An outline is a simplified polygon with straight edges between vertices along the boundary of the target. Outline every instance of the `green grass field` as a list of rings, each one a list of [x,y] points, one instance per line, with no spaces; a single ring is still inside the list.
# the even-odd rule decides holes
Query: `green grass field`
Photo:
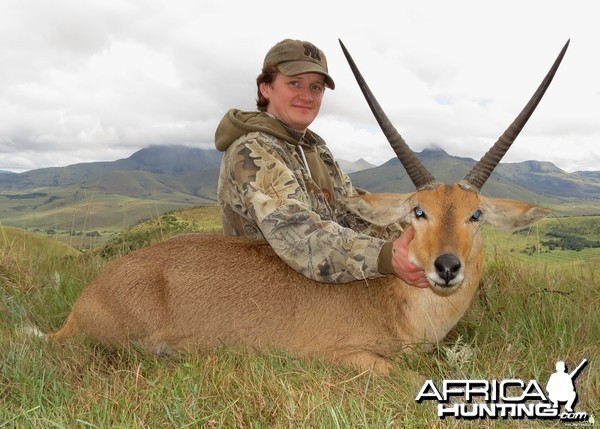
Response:
[[[504,233],[489,229],[485,231],[487,254],[492,257],[499,253],[505,255],[516,263],[527,265],[534,264],[541,269],[553,271],[558,269],[578,273],[583,276],[590,275],[600,275],[600,216],[582,216],[581,217],[549,218],[542,220],[529,229],[511,233]],[[545,244],[550,241],[557,240],[557,236],[565,237],[577,243],[586,243],[596,247],[586,247],[579,250],[567,249],[563,250],[556,246],[552,248]]]
[[[159,197],[138,198],[94,192],[86,192],[80,190],[64,189],[50,196],[44,193],[25,194],[18,200],[0,194],[0,217],[2,225],[20,228],[42,235],[46,235],[80,249],[89,249],[100,246],[122,231],[147,220],[154,219],[166,212],[188,208],[202,199],[174,201]]]
[[[53,237],[43,237],[11,228],[0,228],[0,428],[76,427],[87,428],[285,428],[328,428],[565,427],[564,423],[552,420],[439,420],[434,402],[415,403],[415,398],[425,379],[440,381],[446,379],[534,379],[544,386],[558,360],[564,360],[571,369],[585,357],[590,363],[576,380],[579,399],[576,410],[600,417],[600,316],[600,248],[578,251],[546,250],[541,244],[558,225],[561,231],[597,240],[599,217],[547,219],[525,233],[509,234],[486,229],[486,266],[480,289],[469,312],[433,353],[402,356],[390,376],[383,377],[317,361],[304,362],[277,350],[260,354],[223,348],[175,359],[160,358],[135,350],[110,350],[84,341],[53,344],[24,333],[22,328],[32,321],[45,331],[60,328],[82,288],[111,258],[183,231],[217,231],[220,226],[216,207],[201,207],[181,212],[171,212],[116,235],[90,252],[77,251]]]

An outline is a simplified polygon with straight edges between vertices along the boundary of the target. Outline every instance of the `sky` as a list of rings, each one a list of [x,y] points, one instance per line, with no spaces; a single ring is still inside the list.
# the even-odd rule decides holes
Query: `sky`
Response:
[[[127,157],[145,147],[158,144],[213,148],[215,126],[229,109],[255,110],[256,79],[268,48],[284,38],[309,40],[325,52],[336,89],[325,93],[321,112],[310,128],[324,138],[337,158],[353,161],[362,158],[377,166],[395,156],[368,108],[339,47],[338,38],[344,42],[386,113],[414,152],[436,146],[455,156],[479,159],[510,124],[534,92],[565,42],[570,39],[570,47],[548,92],[502,162],[549,161],[566,171],[600,170],[600,30],[595,0],[564,2],[541,0],[508,0],[493,2],[479,0],[367,1],[347,0],[343,2],[263,0],[259,2],[243,0],[3,0],[0,6],[0,169],[16,172],[95,161],[111,161]]]

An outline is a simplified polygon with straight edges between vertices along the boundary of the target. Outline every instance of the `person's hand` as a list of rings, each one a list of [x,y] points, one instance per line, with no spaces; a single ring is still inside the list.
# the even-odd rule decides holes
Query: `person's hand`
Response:
[[[430,285],[425,276],[424,270],[410,262],[408,258],[408,247],[410,242],[414,237],[415,231],[411,224],[405,230],[400,237],[393,242],[392,249],[392,266],[397,277],[398,277],[406,283],[412,286],[423,288],[429,287]]]

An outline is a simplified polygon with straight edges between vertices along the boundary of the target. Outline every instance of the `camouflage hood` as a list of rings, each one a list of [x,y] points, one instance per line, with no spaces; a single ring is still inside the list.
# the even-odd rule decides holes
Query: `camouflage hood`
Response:
[[[218,126],[215,133],[215,146],[220,151],[226,151],[231,144],[239,138],[251,132],[262,132],[272,135],[289,143],[296,145],[302,144],[301,142],[290,135],[284,127],[278,120],[264,112],[246,112],[236,109],[231,109],[224,116]]]

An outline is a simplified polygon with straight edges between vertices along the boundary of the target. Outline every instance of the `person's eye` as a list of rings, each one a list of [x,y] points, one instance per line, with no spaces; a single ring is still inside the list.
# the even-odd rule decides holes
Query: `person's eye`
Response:
[[[321,85],[317,84],[313,84],[311,87],[312,92],[321,94],[322,93],[324,92],[324,87]]]
[[[288,82],[289,85],[294,88],[300,88],[300,82],[296,80],[293,80]]]

